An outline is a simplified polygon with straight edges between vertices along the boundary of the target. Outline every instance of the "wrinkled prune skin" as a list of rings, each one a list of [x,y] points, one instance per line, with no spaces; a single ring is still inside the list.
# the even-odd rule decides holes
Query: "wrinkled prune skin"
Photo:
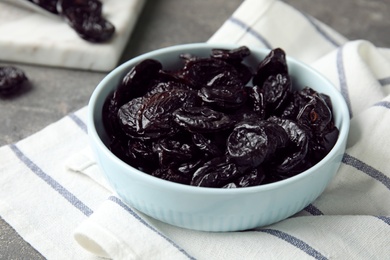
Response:
[[[107,41],[112,38],[115,32],[115,28],[114,25],[105,19],[102,14],[102,3],[98,0],[58,0],[56,7],[57,11],[65,20],[77,33],[80,37],[88,41],[98,43]]]
[[[222,187],[224,186],[234,179],[242,175],[241,171],[238,169],[237,165],[231,162],[225,157],[217,157],[207,162],[202,166],[198,168],[198,170],[194,173],[191,181],[191,185],[195,186],[204,187]]]
[[[176,123],[190,132],[207,133],[215,132],[219,131],[224,130],[230,127],[235,123],[231,117],[224,113],[213,110],[205,106],[200,107],[187,106],[177,109],[173,114],[174,120]]]
[[[194,148],[194,144],[190,140],[186,140],[182,138],[174,138],[169,137],[165,138],[162,138],[155,142],[153,147],[154,151],[158,156],[159,164],[161,168],[167,165],[174,164],[182,163],[190,161],[196,157],[196,153]]]
[[[231,49],[212,49],[211,53],[211,57],[217,59],[221,59],[226,61],[235,63],[238,62],[242,62],[244,58],[250,55],[251,53],[249,48],[245,46],[241,46],[241,47],[235,49],[229,50]]]
[[[224,85],[220,84],[212,84],[206,87],[202,87],[198,92],[198,94],[202,99],[206,103],[211,106],[219,110],[236,109],[242,106],[247,99],[247,95],[246,88],[238,83],[230,85],[225,83]]]
[[[18,68],[11,66],[0,66],[0,95],[9,95],[16,92],[21,89],[23,84],[28,81],[28,79],[25,74],[24,71]]]
[[[275,123],[262,121],[249,121],[247,122],[243,122],[239,124],[234,128],[227,141],[227,149],[229,157],[240,166],[248,166],[253,168],[257,167],[269,158],[273,157],[275,152],[280,148],[285,147],[288,140],[287,134],[282,127]]]
[[[111,136],[121,132],[118,118],[118,114],[119,108],[133,99],[144,95],[147,91],[149,86],[153,80],[162,68],[162,64],[155,60],[147,59],[134,66],[123,78],[117,88],[110,97],[106,99],[103,109],[103,121],[106,129]],[[138,109],[130,107],[136,104],[129,104],[129,110],[134,109],[133,113],[137,113]],[[135,120],[135,115],[130,116],[131,110],[126,113]],[[138,103],[143,101],[138,99],[139,102],[135,101],[133,103]]]
[[[205,153],[205,158],[210,157],[218,157],[223,155],[223,151],[218,146],[214,140],[214,138],[207,138],[204,134],[198,133],[194,133],[192,136],[192,141],[193,143],[200,151]]]
[[[264,181],[266,177],[265,173],[262,167],[258,167],[256,168],[252,168],[245,172],[243,176],[237,178],[232,182],[224,186],[224,188],[236,188],[249,187],[261,185]]]
[[[290,143],[285,151],[278,156],[280,159],[276,163],[274,170],[280,173],[285,173],[291,171],[295,167],[302,163],[308,153],[309,145],[309,134],[307,130],[302,126],[295,122],[291,120],[278,118],[276,117],[272,117],[267,120],[272,122],[282,127],[287,135]]]
[[[119,109],[118,114],[122,128],[125,132],[127,134],[132,137],[136,137],[137,134],[146,138],[157,138],[168,135],[174,134],[177,130],[172,121],[177,118],[173,113],[185,104],[195,104],[197,96],[194,91],[187,91],[175,90],[173,91],[156,93],[147,98],[141,97],[135,99],[124,105]]]
[[[183,62],[182,68],[172,71],[165,70],[160,62],[155,60],[144,60],[132,68],[124,77],[112,95],[108,97],[103,108],[103,119],[110,142],[107,144],[111,151],[128,164],[155,177],[182,184],[204,187],[223,188],[243,188],[271,183],[291,177],[304,171],[318,162],[331,150],[338,138],[338,129],[334,126],[331,100],[327,95],[319,93],[308,87],[297,90],[293,90],[283,49],[274,49],[259,64],[254,75],[244,61],[251,54],[246,46],[232,50],[214,49],[209,57],[199,57],[187,53],[179,56]],[[247,86],[247,82],[255,84]]]
[[[253,85],[255,85],[262,86],[266,79],[271,75],[283,73],[281,74],[288,74],[288,68],[287,66],[285,53],[282,49],[278,48],[271,50],[271,51],[265,58],[264,60],[260,62],[257,68],[257,70],[254,76],[253,77]]]
[[[240,79],[240,73],[236,70],[234,66],[222,60],[209,58],[204,58],[200,59],[191,59],[186,62],[184,67],[178,76],[181,78],[191,86],[196,89],[199,89],[205,86],[217,76],[223,74],[230,77],[230,79],[234,78],[234,81],[238,79],[243,82],[241,83],[246,85],[245,79]]]

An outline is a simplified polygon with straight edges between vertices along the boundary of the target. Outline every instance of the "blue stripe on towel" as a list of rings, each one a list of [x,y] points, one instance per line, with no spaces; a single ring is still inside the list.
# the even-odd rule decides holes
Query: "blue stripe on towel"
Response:
[[[352,114],[351,102],[349,96],[348,87],[346,82],[346,78],[344,66],[343,57],[343,47],[339,47],[337,51],[337,68],[339,76],[340,90],[340,91],[344,98],[347,104],[349,111],[350,117],[351,119],[353,115]]]
[[[390,85],[390,77],[386,77],[388,78],[383,78],[378,80],[381,85],[383,86]]]
[[[158,235],[163,238],[187,257],[190,259],[195,259],[195,258],[191,256],[183,249],[178,246],[175,242],[171,240],[152,226],[149,224],[143,219],[134,211],[128,206],[124,203],[118,198],[114,196],[110,196],[108,199],[113,202],[119,205],[120,206],[129,213],[135,218],[148,228],[153,231]]]
[[[325,215],[322,213],[324,212],[321,212],[318,208],[317,209],[314,205],[310,204],[305,208],[303,209],[312,215],[315,216]]]
[[[87,126],[78,116],[73,113],[67,115],[77,124],[75,125],[78,125],[86,134],[87,132]]]
[[[259,232],[263,232],[269,234],[270,234],[283,240],[298,248],[316,259],[323,260],[328,259],[319,252],[303,241],[293,236],[281,231],[273,229],[260,229],[255,231]]]
[[[379,106],[384,107],[388,109],[390,109],[390,102],[388,101],[383,101],[379,102],[373,105],[375,106]]]
[[[302,12],[300,12],[307,20],[316,30],[321,36],[329,42],[336,47],[339,47],[340,45],[337,41],[332,38],[329,34],[320,27],[312,17]]]
[[[329,42],[336,47],[339,47],[340,45],[339,43],[324,30],[319,26],[314,18],[310,16],[298,9],[290,5],[290,7],[294,9],[304,17],[315,29],[321,36]],[[287,1],[282,1],[285,2]]]
[[[388,225],[390,226],[390,217],[384,216],[376,216],[376,217],[384,222]]]
[[[74,195],[59,183],[47,174],[32,161],[14,144],[11,144],[10,147],[11,149],[20,160],[34,173],[41,179],[44,181],[70,203],[82,212],[85,216],[89,216],[94,212],[90,208],[81,201]]]
[[[349,165],[355,168],[360,171],[361,171],[365,173],[376,180],[382,183],[386,187],[390,190],[390,178],[381,172],[370,166],[356,158],[351,156],[352,155],[344,154],[342,161],[344,164]]]
[[[234,17],[231,17],[227,20],[237,25],[243,29],[246,32],[253,36],[261,42],[266,48],[271,49],[272,49],[272,47],[270,43],[261,35],[256,31],[248,25],[246,24],[242,21]]]

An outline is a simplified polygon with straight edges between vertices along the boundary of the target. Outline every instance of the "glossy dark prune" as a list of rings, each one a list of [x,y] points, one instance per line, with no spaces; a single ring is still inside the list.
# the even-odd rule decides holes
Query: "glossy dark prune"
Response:
[[[148,87],[156,76],[162,67],[161,63],[155,60],[147,59],[134,66],[123,78],[114,92],[107,98],[103,107],[103,122],[106,129],[110,134],[114,135],[120,132],[120,127],[118,117],[118,111],[120,107],[137,97],[141,97],[148,91]],[[134,125],[135,127],[135,114],[130,115],[137,112],[139,108],[135,111],[127,111],[127,116],[125,117],[133,118],[134,123],[132,125],[130,119],[129,126]],[[128,106],[132,106],[136,104],[128,104]]]
[[[332,121],[332,112],[330,108],[322,97],[318,95],[312,95],[309,100],[300,110],[297,116],[297,120],[300,124],[305,125],[311,129],[316,133],[322,133]]]
[[[286,132],[288,137],[291,144],[286,147],[287,149],[281,153],[278,161],[276,164],[275,170],[278,172],[286,172],[290,171],[295,167],[304,161],[305,158],[308,153],[308,149],[309,139],[310,136],[307,130],[298,124],[294,121],[275,117],[268,118],[268,120],[282,127]]]
[[[258,167],[256,168],[252,168],[242,176],[240,177],[235,181],[236,187],[250,187],[254,186],[261,185],[265,179],[265,173],[262,167]]]
[[[191,185],[195,186],[204,187],[222,187],[233,180],[243,174],[241,172],[235,164],[231,162],[225,157],[217,157],[207,162],[202,166],[198,168],[198,170],[194,173],[191,181]]]
[[[247,98],[247,93],[245,87],[239,84],[235,85],[223,85],[202,87],[198,92],[198,94],[202,99],[206,103],[211,106],[215,108],[224,110],[231,109],[235,109],[243,105]]]
[[[257,167],[269,158],[273,156],[277,149],[285,146],[288,138],[286,133],[279,125],[264,121],[250,121],[246,122],[243,122],[237,125],[233,130],[227,140],[227,151],[230,158],[239,165],[243,166],[247,166],[255,168]]]
[[[249,102],[248,103],[251,108],[252,111],[255,112],[259,119],[264,119],[266,116],[266,104],[263,90],[258,86],[254,86],[248,89],[248,98]]]
[[[150,84],[152,83],[154,79],[158,77],[158,72],[162,69],[162,65],[159,61],[152,59],[145,59],[132,68],[123,78],[122,82],[118,88],[119,91],[124,92],[124,93],[120,95],[124,95],[126,100],[145,95],[148,92]]]
[[[173,125],[173,112],[180,108],[184,103],[189,104],[196,102],[196,95],[193,91],[188,91],[174,90],[176,91],[164,92],[160,92],[153,95],[148,98],[141,97],[131,101],[120,108],[118,114],[122,128],[129,136],[134,137],[138,136],[146,138],[158,138],[162,136],[174,134],[176,130],[175,125]]]
[[[115,33],[115,29],[114,25],[105,19],[102,14],[102,3],[98,0],[58,0],[57,5],[57,10],[60,15],[64,17],[65,21],[75,30],[80,37],[88,41],[93,42],[103,42],[107,41],[112,38],[113,34]]]
[[[28,79],[25,74],[24,71],[18,68],[10,66],[0,66],[0,95],[8,95],[17,92]]]
[[[268,114],[276,114],[283,109],[283,107],[287,102],[291,92],[292,86],[290,78],[288,74],[275,74],[268,77],[263,84],[262,88],[264,95],[264,100]]]
[[[199,89],[207,85],[212,79],[218,75],[226,72],[230,72],[231,78],[239,74],[232,65],[224,61],[216,59],[208,58],[203,58],[201,59],[193,59],[188,61],[185,65],[180,74],[180,77],[185,80],[188,84],[194,88]]]
[[[153,146],[154,152],[158,155],[159,163],[161,167],[172,164],[178,164],[183,162],[190,161],[195,157],[195,150],[191,141],[189,142],[182,138],[174,138],[168,137],[166,138],[162,138],[156,141]]]
[[[192,138],[192,140],[195,146],[201,151],[205,153],[205,157],[211,156],[214,157],[218,157],[223,155],[223,153],[221,149],[215,144],[217,143],[213,143],[214,139],[210,139],[206,137],[203,134],[199,133],[193,133]]]
[[[246,57],[250,55],[251,53],[249,48],[245,46],[241,46],[241,47],[233,49],[212,49],[211,52],[211,57],[214,58],[232,62],[240,62]]]
[[[260,62],[257,68],[257,70],[254,76],[252,81],[254,86],[255,85],[262,86],[264,82],[270,75],[279,74],[288,74],[288,70],[287,65],[285,53],[282,49],[278,48],[275,49],[271,50],[269,54]]]
[[[173,112],[174,121],[179,125],[185,129],[191,132],[206,133],[210,133],[218,131],[224,130],[230,127],[235,123],[232,118],[224,113],[213,110],[205,106],[199,107],[184,106]]]
[[[144,102],[144,98],[143,97],[139,97],[131,100],[127,103],[120,107],[115,116],[115,120],[119,120],[119,124],[122,129],[128,136],[134,137],[138,137],[142,136],[138,133],[139,131],[139,125],[141,125],[137,122],[141,120],[140,116],[140,112],[139,112],[142,107]]]

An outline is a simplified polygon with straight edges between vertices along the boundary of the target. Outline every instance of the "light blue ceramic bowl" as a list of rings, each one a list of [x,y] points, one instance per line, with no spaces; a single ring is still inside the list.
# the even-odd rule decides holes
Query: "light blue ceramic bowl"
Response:
[[[294,86],[309,86],[318,91],[329,95],[333,104],[335,123],[340,131],[339,137],[334,147],[326,157],[313,167],[293,177],[275,183],[252,187],[233,189],[203,188],[184,185],[163,180],[144,173],[125,163],[112,154],[105,144],[107,138],[102,121],[102,106],[107,96],[117,87],[118,83],[131,67],[145,59],[152,58],[161,61],[165,69],[178,66],[179,54],[190,53],[200,56],[208,57],[212,48],[219,48],[232,49],[238,47],[233,45],[213,44],[189,44],[170,47],[150,52],[130,60],[117,68],[107,75],[96,88],[90,99],[88,117],[88,130],[92,149],[103,174],[121,199],[127,204],[152,217],[167,223],[184,228],[207,231],[233,231],[250,229],[255,227],[267,225],[280,221],[300,211],[317,198],[324,190],[336,173],[340,165],[345,148],[349,129],[349,115],[346,103],[343,98],[330,82],[313,69],[294,59],[287,58],[290,73]],[[268,54],[270,50],[251,48],[252,56],[247,62],[256,64]]]

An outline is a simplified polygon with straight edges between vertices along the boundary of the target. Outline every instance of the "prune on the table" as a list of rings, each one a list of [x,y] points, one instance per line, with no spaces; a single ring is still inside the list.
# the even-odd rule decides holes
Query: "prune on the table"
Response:
[[[210,133],[219,131],[224,130],[231,127],[235,123],[233,119],[225,113],[216,111],[208,107],[204,106],[200,107],[194,106],[184,106],[174,111],[173,116],[176,123],[185,129],[191,132],[206,133]]]
[[[77,32],[80,37],[88,41],[93,42],[104,42],[110,40],[115,32],[115,28],[114,25],[104,18],[102,14],[102,3],[98,0],[58,0],[57,5],[57,10],[60,15],[64,17],[65,21]]]
[[[28,80],[23,70],[20,69],[16,67],[10,66],[0,66],[0,95],[8,95],[16,92],[22,87],[24,83],[28,81]]]
[[[250,53],[248,48],[244,47],[232,50],[214,49],[209,57],[203,58],[188,53],[180,56],[183,61],[182,67],[174,71],[165,70],[160,62],[155,60],[145,60],[133,67],[125,76],[112,95],[108,97],[103,108],[103,120],[111,141],[108,146],[119,158],[133,166],[155,177],[182,184],[206,187],[231,188],[248,187],[270,183],[285,179],[304,171],[318,162],[333,148],[338,136],[338,129],[334,125],[331,101],[329,97],[308,87],[293,91],[284,52],[281,48],[272,50],[264,60],[260,61],[254,77],[243,61]],[[254,86],[246,86],[251,78]]]

